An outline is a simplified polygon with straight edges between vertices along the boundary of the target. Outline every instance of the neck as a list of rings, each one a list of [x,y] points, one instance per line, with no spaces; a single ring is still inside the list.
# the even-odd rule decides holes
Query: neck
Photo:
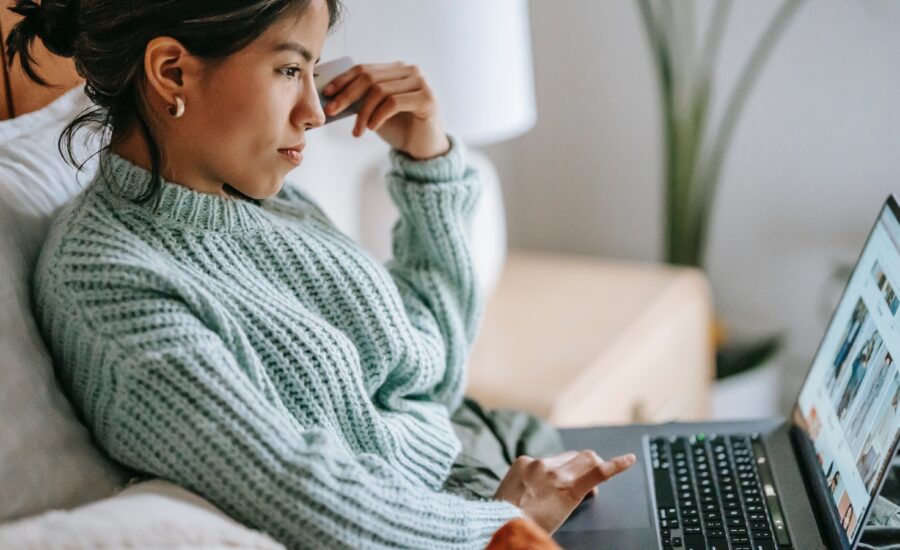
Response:
[[[159,174],[166,180],[195,190],[199,192],[238,198],[255,202],[252,198],[242,193],[227,183],[218,183],[214,182],[200,183],[199,178],[186,177],[182,174],[191,172],[187,170],[177,170],[173,168],[173,162],[166,162],[172,154],[162,154],[163,159]],[[123,158],[147,171],[152,172],[148,145],[145,139],[136,132],[130,132],[127,136],[111,139],[110,150]]]

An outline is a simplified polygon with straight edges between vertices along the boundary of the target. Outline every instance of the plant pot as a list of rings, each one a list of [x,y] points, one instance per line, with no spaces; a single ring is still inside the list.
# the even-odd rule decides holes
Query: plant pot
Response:
[[[711,414],[713,420],[726,420],[755,419],[777,415],[780,401],[780,368],[777,362],[771,359],[751,369],[716,381],[712,393]]]

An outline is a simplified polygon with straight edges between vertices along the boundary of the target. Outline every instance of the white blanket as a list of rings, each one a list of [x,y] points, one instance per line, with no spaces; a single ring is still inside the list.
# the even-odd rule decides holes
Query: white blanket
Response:
[[[246,528],[199,496],[177,485],[157,479],[135,483],[114,496],[66,511],[58,510],[0,525],[0,549],[88,549],[113,548],[151,549],[221,549],[248,548],[270,550],[284,550],[285,547],[263,533]]]

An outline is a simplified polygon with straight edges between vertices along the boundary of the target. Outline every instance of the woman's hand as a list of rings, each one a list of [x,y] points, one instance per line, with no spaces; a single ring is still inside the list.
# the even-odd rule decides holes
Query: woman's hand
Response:
[[[559,528],[588,493],[596,492],[596,486],[630,467],[637,460],[634,454],[618,456],[610,461],[604,461],[591,450],[569,451],[548,458],[536,459],[523,455],[517,458],[500,484],[493,498],[510,502],[521,509],[523,513],[551,534]]]
[[[445,154],[451,148],[441,120],[435,96],[418,67],[398,62],[389,64],[359,64],[334,78],[323,90],[324,95],[332,98],[324,110],[329,115],[335,115],[361,98],[366,97],[356,119],[353,135],[359,138],[367,128],[376,131],[389,145],[408,154],[419,161]]]

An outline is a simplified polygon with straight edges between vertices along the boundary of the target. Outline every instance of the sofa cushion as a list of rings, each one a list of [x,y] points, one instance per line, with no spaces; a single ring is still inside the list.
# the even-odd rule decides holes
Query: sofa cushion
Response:
[[[134,484],[114,496],[68,511],[54,511],[0,526],[0,548],[35,549],[57,548],[76,549],[115,548],[147,549],[184,548],[211,550],[215,549],[238,548],[269,550],[284,550],[284,546],[262,532],[246,528],[219,510],[203,498],[173,483],[157,479]]]
[[[80,86],[71,90],[43,109],[0,123],[0,305],[0,467],[0,522],[53,508],[65,508],[108,496],[125,485],[130,473],[106,457],[92,442],[89,434],[57,384],[51,358],[31,313],[30,290],[31,273],[51,217],[58,207],[76,195],[90,180],[96,168],[96,157],[80,174],[63,160],[57,148],[57,139],[63,126],[90,103]],[[78,137],[90,135],[80,131],[75,142],[76,159],[84,160],[97,149],[96,137],[85,140]]]

